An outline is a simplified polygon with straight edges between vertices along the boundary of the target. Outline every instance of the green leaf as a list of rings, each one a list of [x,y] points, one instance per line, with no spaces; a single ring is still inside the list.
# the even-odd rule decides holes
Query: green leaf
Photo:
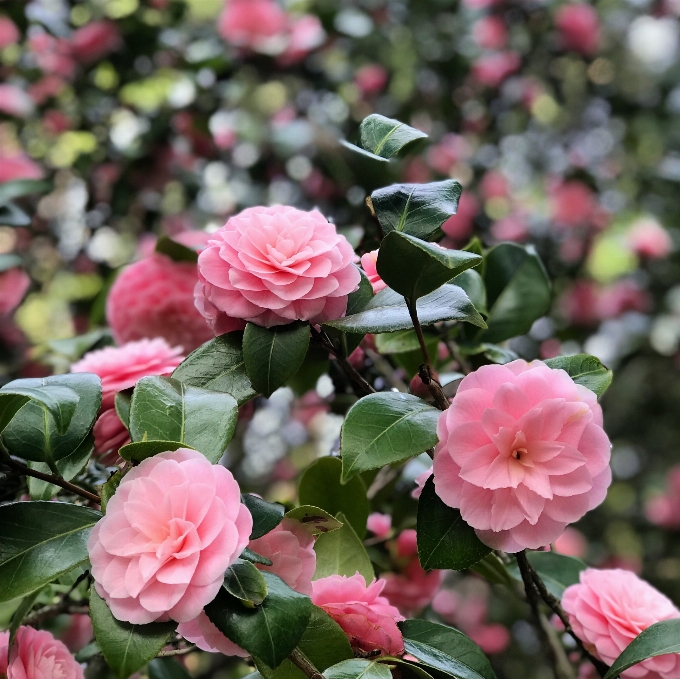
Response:
[[[155,252],[162,254],[177,262],[182,262],[197,263],[198,259],[198,254],[195,250],[176,241],[165,235],[163,235],[156,241]]]
[[[51,582],[63,574],[88,560],[87,540],[92,527],[102,516],[100,512],[80,506],[63,503],[47,502],[19,502],[0,506],[0,602],[10,600],[30,593]]]
[[[12,617],[10,625],[8,630],[10,634],[6,649],[11,649],[13,645],[16,633],[21,625],[24,618],[30,611],[41,592],[41,590],[39,589],[25,597],[21,602]]]
[[[580,572],[588,567],[582,560],[554,552],[531,552],[527,551],[528,560],[541,577],[549,591],[560,600],[565,589],[570,586],[579,582]],[[521,580],[519,569],[513,564],[512,571],[515,578]]]
[[[393,157],[415,141],[428,138],[426,134],[416,129],[398,121],[378,114],[372,114],[363,120],[360,126],[360,139],[361,147],[373,154],[386,159]]]
[[[522,246],[510,243],[501,243],[490,250],[485,257],[485,271],[484,276],[489,314],[487,319],[488,329],[482,335],[484,342],[497,343],[528,332],[535,321],[547,313],[551,300],[551,288],[549,279],[542,263],[532,246]]]
[[[340,145],[345,148],[359,155],[363,159],[372,161],[376,161],[379,163],[389,163],[389,158],[384,158],[376,155],[370,152],[365,150],[359,146],[350,143],[345,140],[339,140]]]
[[[309,621],[314,606],[309,598],[291,589],[277,576],[268,572],[261,572],[268,588],[268,594],[260,606],[254,608],[248,608],[222,588],[215,599],[204,608],[209,618],[222,633],[249,653],[273,668],[278,667],[300,640]]]
[[[291,324],[266,328],[248,322],[243,339],[243,352],[248,376],[254,388],[259,392],[268,397],[298,371],[305,358],[309,344],[310,336],[309,324],[305,322],[297,322]]]
[[[169,657],[156,658],[151,661],[148,666],[148,673],[149,679],[191,679],[191,675],[187,671],[177,660]]]
[[[23,259],[18,255],[14,254],[2,253],[0,256],[0,272],[3,272],[13,268],[23,266]]]
[[[376,348],[380,354],[400,354],[415,351],[420,351],[420,346],[418,338],[414,330],[403,330],[395,332],[377,334],[375,337]],[[439,337],[432,333],[424,333],[425,340],[428,345],[439,342]]]
[[[340,447],[342,459],[342,481],[346,482],[359,473],[411,458],[434,446],[438,441],[436,429],[440,411],[416,396],[394,392],[371,394],[357,401],[349,410],[342,428]]]
[[[383,240],[380,247],[377,262],[377,272],[389,287],[409,300],[413,301],[425,296],[437,289],[464,271],[481,263],[482,259],[479,255],[462,251],[446,249],[402,232],[392,231]]]
[[[341,662],[328,668],[323,672],[325,679],[391,679],[392,675],[390,669],[385,665],[373,660],[368,660],[357,658],[353,658]]]
[[[390,288],[385,288],[373,297],[364,310],[356,314],[332,321],[323,325],[346,332],[361,333],[383,333],[414,328],[404,297]],[[486,324],[462,289],[458,286],[447,284],[418,300],[416,306],[421,326],[443,321],[465,321],[484,329]]]
[[[341,528],[343,524],[327,512],[320,508],[308,505],[303,505],[287,512],[284,518],[298,521],[306,531],[312,535],[317,535],[327,533]]]
[[[51,187],[50,183],[45,181],[40,180],[20,179],[0,184],[0,205],[5,205],[8,201],[28,195],[38,193],[45,193],[49,191]]]
[[[120,419],[129,431],[131,400],[131,395],[123,392],[119,392],[115,394],[114,403],[115,409]]]
[[[251,563],[264,565],[268,566],[272,566],[273,562],[265,557],[247,548],[244,548],[239,558],[250,561]]]
[[[64,480],[69,481],[77,476],[87,464],[94,449],[94,436],[90,433],[79,446],[69,455],[56,461],[55,466],[60,475]],[[27,477],[28,490],[32,500],[50,500],[62,489],[57,486],[33,477]],[[45,473],[51,473],[50,467],[44,463],[29,461],[28,465],[31,469]]]
[[[98,376],[85,373],[75,373],[44,378],[17,380],[7,387],[23,383],[29,391],[39,393],[50,393],[50,399],[65,399],[55,401],[55,407],[61,411],[60,416],[62,423],[67,422],[67,428],[60,430],[56,420],[40,405],[34,401],[26,404],[5,429],[2,435],[5,444],[11,453],[26,460],[49,463],[51,468],[54,463],[74,453],[87,437],[96,418],[101,404],[101,381]],[[55,411],[48,409],[52,416]]]
[[[247,607],[254,607],[261,604],[267,595],[268,590],[267,585],[261,573],[251,562],[240,559],[237,559],[226,571],[223,585],[224,589],[232,595],[243,602]]]
[[[406,651],[425,664],[458,679],[495,679],[495,675],[489,662],[479,646],[459,631],[447,626],[423,620],[407,620],[398,624],[403,634]]]
[[[481,575],[492,583],[512,587],[513,583],[512,577],[505,565],[497,555],[492,552],[475,564],[469,569]]]
[[[101,503],[102,512],[106,513],[108,503],[115,493],[123,478],[121,470],[119,469],[109,477],[109,478],[102,486],[100,491]]]
[[[319,536],[316,541],[314,547],[316,555],[316,569],[313,580],[315,580],[335,574],[351,576],[358,572],[362,575],[368,585],[375,576],[373,567],[364,546],[351,525],[340,511],[336,518],[344,524],[340,529]]]
[[[96,640],[106,661],[119,679],[126,679],[143,667],[165,646],[176,627],[176,623],[172,622],[136,625],[116,620],[105,602],[92,587],[90,594],[90,614]]]
[[[670,619],[655,623],[640,633],[626,648],[619,656],[607,672],[604,679],[613,679],[629,668],[646,659],[663,655],[680,652],[680,619]]]
[[[487,306],[486,291],[482,275],[480,274],[481,266],[476,269],[468,269],[452,279],[451,283],[460,287],[464,290],[474,306],[480,313],[487,315]]]
[[[247,375],[242,350],[243,332],[232,332],[219,336],[204,344],[191,353],[175,370],[172,375],[173,378],[187,385],[231,394],[237,401],[240,406],[252,399],[257,393],[253,388]]]
[[[551,368],[565,370],[572,378],[577,383],[589,389],[599,397],[603,395],[612,382],[613,375],[612,370],[605,367],[596,357],[586,354],[577,354],[579,355],[557,357],[543,361]]]
[[[394,231],[402,232],[427,241],[435,240],[442,235],[441,226],[446,220],[457,212],[458,204],[462,190],[461,184],[455,180],[445,180],[445,181],[422,184],[396,184],[379,189],[370,194],[373,208],[384,234]]]
[[[161,441],[153,440],[151,441],[144,441],[129,443],[119,449],[119,454],[122,459],[129,461],[138,462],[161,453],[171,451],[175,451],[181,448],[193,448],[185,443],[174,441]]]
[[[270,503],[252,494],[242,494],[241,498],[243,503],[249,510],[253,518],[253,528],[250,537],[251,541],[268,533],[276,527],[283,518],[285,510],[283,506],[277,503]]]
[[[300,480],[299,489],[299,500],[301,504],[314,506],[323,509],[333,516],[337,516],[338,512],[343,512],[359,537],[363,539],[366,531],[366,523],[370,510],[370,504],[366,495],[366,487],[360,477],[355,477],[345,484],[341,484],[342,463],[338,458],[324,457],[317,460],[305,470]]]
[[[112,342],[110,330],[106,328],[98,328],[87,333],[75,337],[53,340],[49,340],[47,343],[50,349],[66,357],[71,361],[75,361],[92,349],[98,344],[104,340],[108,342]]]
[[[405,679],[433,679],[433,675],[426,671],[420,663],[407,661],[402,658],[398,658],[391,656],[380,656],[378,659],[379,662],[389,665],[398,665],[401,672],[401,676]]]
[[[344,660],[352,658],[353,653],[347,637],[341,627],[320,608],[313,606],[311,616],[303,635],[296,647],[320,672],[324,672],[329,667]],[[264,679],[306,679],[304,674],[287,658],[274,671],[263,662],[256,660],[256,664]]]
[[[236,400],[230,394],[189,386],[175,379],[155,376],[143,377],[137,384],[132,397],[130,415],[130,434],[133,442],[160,441],[174,441],[185,444],[199,451],[213,463],[218,463],[235,431],[238,407]]]
[[[417,530],[418,553],[421,565],[425,570],[438,569],[462,570],[470,567],[478,562],[492,550],[480,541],[473,528],[464,522],[459,511],[444,504],[436,493],[432,476],[425,484],[418,503]]]

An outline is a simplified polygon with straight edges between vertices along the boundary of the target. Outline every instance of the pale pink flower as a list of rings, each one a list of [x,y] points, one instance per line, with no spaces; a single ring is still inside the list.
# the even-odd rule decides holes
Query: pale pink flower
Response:
[[[472,195],[468,193],[463,193],[460,198],[457,213],[448,218],[442,225],[442,229],[448,238],[452,239],[454,246],[458,246],[464,243],[471,235],[474,228],[474,220],[480,210],[480,206],[478,200]]]
[[[381,576],[385,583],[382,595],[406,617],[413,617],[429,605],[442,583],[445,573],[440,570],[424,571],[416,556],[406,566],[400,573],[386,573]]]
[[[552,218],[558,227],[573,227],[586,226],[592,224],[597,212],[598,206],[593,191],[585,184],[578,180],[569,180],[549,187],[550,210]]]
[[[367,523],[367,529],[378,537],[386,537],[391,533],[392,519],[390,515],[377,512],[373,512],[368,516]]]
[[[171,346],[179,345],[187,354],[214,337],[213,332],[194,304],[194,290],[198,281],[197,265],[190,262],[177,262],[161,254],[155,253],[125,268],[114,282],[107,299],[106,315],[115,340],[120,344],[144,338],[163,337]]]
[[[588,568],[580,573],[580,582],[567,588],[563,595],[562,604],[569,617],[569,621],[576,634],[590,651],[605,663],[611,665],[632,640],[651,625],[664,620],[680,618],[680,612],[668,598],[630,571],[617,569],[603,570]],[[648,659],[621,673],[622,679],[676,679],[680,674],[680,653],[663,655]]]
[[[226,569],[236,560],[247,544],[252,527],[252,516],[240,499],[240,488],[230,472],[220,465],[212,465],[202,454],[192,450],[181,448],[148,458],[126,474],[107,506],[107,513],[92,529],[88,544],[96,590],[106,601],[117,619],[135,624],[144,624],[157,620],[191,621],[199,615],[206,604],[213,600],[221,587]]]
[[[379,250],[376,250],[366,253],[361,257],[361,265],[369,280],[372,286],[374,294],[375,294],[388,286],[381,278],[377,272],[377,261]]]
[[[45,73],[59,76],[71,80],[76,76],[76,63],[73,57],[70,43],[65,38],[57,38],[44,32],[33,35],[28,42],[29,50],[32,54],[38,67]]]
[[[571,527],[567,527],[564,532],[554,543],[554,547],[556,552],[569,556],[580,558],[584,557],[588,548],[588,543],[584,535],[576,529]]]
[[[9,632],[0,632],[0,675],[13,679],[83,679],[83,670],[70,653],[68,649],[62,642],[57,640],[47,631],[39,631],[31,627],[21,626],[17,632],[9,663],[7,661],[9,637]]]
[[[645,515],[650,522],[664,527],[677,529],[680,528],[680,466],[676,466],[670,470],[666,478],[666,486],[665,493],[651,498],[645,503]]]
[[[319,18],[310,14],[306,14],[289,20],[286,48],[280,56],[278,60],[282,65],[290,65],[299,62],[313,50],[318,47],[324,42],[326,35]]]
[[[516,52],[507,50],[484,55],[478,58],[472,65],[472,75],[475,80],[484,85],[491,87],[497,87],[509,76],[518,70],[521,65],[521,58]]]
[[[600,40],[600,32],[599,19],[595,8],[588,4],[582,3],[566,4],[559,8],[556,14],[555,21],[562,47],[567,50],[578,52],[585,55],[590,55],[598,51]]]
[[[272,561],[272,566],[257,564],[258,569],[273,573],[280,577],[289,587],[303,594],[311,596],[312,592],[312,580],[316,567],[316,554],[314,550],[314,537],[297,521],[284,518],[281,523],[268,533],[250,542],[248,548]]]
[[[20,179],[41,179],[43,176],[43,170],[39,165],[23,153],[14,153],[6,155],[0,149],[0,183],[12,181]]]
[[[419,499],[425,484],[432,474],[434,470],[428,469],[420,474],[415,478],[416,487],[411,493],[411,497],[415,499]]]
[[[565,371],[552,369],[539,361],[517,360],[507,364],[483,366],[463,379],[449,409],[441,414],[438,423],[438,438],[433,467],[436,492],[445,503],[460,510],[464,520],[475,529],[481,540],[493,548],[511,552],[542,547],[557,539],[567,526],[601,503],[611,482],[610,442],[602,427],[602,412],[594,393],[575,383]]]
[[[34,103],[30,96],[22,89],[16,86],[8,84],[0,84],[0,112],[19,118],[24,118],[30,115],[34,109]]]
[[[354,83],[365,96],[369,96],[377,94],[383,90],[387,83],[389,78],[388,72],[382,65],[375,63],[370,63],[358,68],[354,76]]]
[[[64,631],[59,635],[61,640],[67,647],[72,652],[76,653],[85,647],[94,638],[94,634],[90,616],[86,614],[74,614],[70,616],[68,625]]]
[[[484,49],[495,50],[502,49],[506,46],[508,39],[508,33],[505,23],[500,17],[491,15],[483,17],[476,21],[472,28],[472,35],[474,40],[478,46]]]
[[[0,316],[11,313],[21,302],[31,284],[31,280],[24,270],[18,267],[14,267],[0,273]]]
[[[652,218],[644,218],[635,222],[627,234],[627,239],[630,246],[633,251],[642,256],[652,259],[657,259],[666,257],[673,250],[673,243],[669,233],[659,222]]]
[[[516,212],[505,217],[495,222],[491,228],[492,234],[496,241],[504,241],[523,242],[529,236],[529,228],[525,217],[523,214]]]
[[[199,283],[196,287],[196,304],[218,335],[243,326],[243,320],[267,327],[291,323],[297,319],[319,323],[339,318],[345,314],[348,294],[358,288],[360,272],[351,262],[355,252],[347,241],[318,211],[304,212],[287,206],[249,208],[230,218],[224,226],[213,234],[206,249],[199,255]]]
[[[17,27],[11,19],[3,15],[0,15],[0,50],[17,43],[20,38],[20,33]]]
[[[358,573],[350,577],[333,575],[313,581],[312,602],[321,608],[337,622],[349,638],[350,643],[354,649],[369,652],[375,650],[387,655],[402,655],[404,651],[403,637],[396,623],[405,619],[396,608],[390,604],[384,596],[380,596],[385,584],[383,579],[374,580],[367,586],[364,577]]]
[[[232,656],[247,657],[249,653],[224,636],[218,629],[209,619],[203,610],[196,618],[190,621],[178,624],[177,633],[191,643],[194,643],[201,650],[213,653],[222,653],[223,655]]]
[[[235,46],[267,53],[279,53],[285,46],[285,33],[288,27],[288,16],[274,0],[227,0],[218,22],[218,32],[224,40]]]
[[[101,20],[92,22],[74,31],[70,39],[73,56],[80,62],[86,64],[99,60],[122,47],[123,43],[118,27],[113,21]]]

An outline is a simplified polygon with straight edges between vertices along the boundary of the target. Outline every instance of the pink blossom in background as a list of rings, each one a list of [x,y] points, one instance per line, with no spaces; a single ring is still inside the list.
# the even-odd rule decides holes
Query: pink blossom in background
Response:
[[[69,616],[69,623],[65,630],[59,635],[61,640],[71,652],[76,653],[86,646],[94,638],[94,634],[90,616],[86,614],[74,614]]]
[[[70,39],[73,56],[80,62],[86,64],[99,60],[123,46],[123,41],[117,26],[113,21],[101,20],[92,22],[74,31]]]
[[[509,197],[510,191],[510,184],[507,177],[502,171],[496,170],[488,170],[483,176],[480,183],[480,193],[484,200],[489,200],[495,198],[505,198]]]
[[[641,288],[639,284],[629,279],[623,279],[604,287],[600,290],[597,302],[597,311],[600,319],[616,318],[628,311],[648,312],[652,307],[653,301],[648,290]]]
[[[425,484],[427,480],[433,473],[432,469],[428,469],[417,476],[415,480],[416,487],[411,493],[411,497],[415,499],[419,499]]]
[[[492,225],[491,230],[493,236],[496,241],[505,241],[522,242],[526,240],[529,235],[529,226],[525,216],[519,213],[513,213],[504,218],[497,221]]]
[[[12,20],[8,17],[0,15],[0,50],[11,45],[18,43],[20,39],[20,33],[17,27]]]
[[[455,168],[458,163],[468,160],[472,154],[472,149],[469,142],[464,136],[452,133],[448,133],[442,137],[440,141],[429,149],[427,155],[427,162],[433,169],[442,174],[449,175]],[[470,195],[464,192],[463,196]]]
[[[0,112],[19,118],[24,118],[30,115],[34,110],[34,103],[30,96],[22,89],[13,85],[7,84],[0,84]]]
[[[583,558],[586,554],[588,546],[587,540],[581,532],[571,527],[567,527],[564,532],[554,543],[555,552],[566,555],[579,558]]]
[[[252,526],[252,516],[240,499],[239,485],[227,469],[219,465],[212,465],[202,454],[192,450],[181,448],[176,451],[163,453],[144,460],[125,475],[115,494],[107,504],[107,512],[92,530],[88,544],[96,590],[106,601],[117,619],[135,624],[144,624],[157,620],[188,622],[196,618],[219,591],[226,571],[247,545]]]
[[[224,226],[213,234],[206,249],[199,255],[199,282],[195,288],[196,305],[217,334],[244,327],[245,320],[267,327],[291,323],[297,319],[319,323],[342,317],[346,310],[348,294],[358,288],[360,272],[352,262],[354,252],[347,240],[317,211],[306,212],[285,206],[249,208],[230,218]]]
[[[313,50],[323,44],[326,37],[321,22],[317,16],[309,14],[290,19],[288,27],[286,48],[280,56],[278,60],[281,64],[286,66],[294,64],[302,60]]]
[[[94,452],[99,461],[105,466],[113,466],[117,464],[121,461],[118,454],[119,449],[131,442],[128,430],[120,418],[115,408],[113,407],[102,410],[93,428],[94,442]]]
[[[71,81],[76,75],[76,63],[72,55],[71,45],[66,39],[54,37],[44,32],[32,36],[28,42],[29,50],[32,54],[39,69],[48,74],[59,76]]]
[[[595,7],[581,2],[562,5],[556,12],[555,23],[558,30],[559,38],[562,47],[569,51],[574,51],[586,55],[590,55],[596,52],[599,48],[601,38],[600,33],[599,19]]]
[[[645,505],[645,514],[647,518],[651,523],[665,527],[675,529],[680,528],[680,466],[676,466],[669,471],[666,478],[666,488],[664,493],[648,499]]]
[[[373,512],[368,516],[367,523],[367,529],[377,537],[384,538],[390,535],[392,526],[392,519],[390,515],[384,514],[377,512]]]
[[[288,16],[274,0],[227,0],[219,19],[217,28],[219,33],[225,41],[237,47],[246,48],[267,53],[276,53],[281,51],[285,45],[285,33],[288,27]]]
[[[668,598],[630,571],[617,569],[603,570],[588,568],[580,572],[580,582],[567,588],[563,595],[562,604],[569,617],[569,622],[577,635],[591,652],[610,666],[636,636],[655,623],[664,620],[680,618],[680,612]],[[622,679],[676,679],[680,674],[680,653],[663,655],[648,659],[621,673]]]
[[[377,271],[377,261],[379,250],[375,250],[361,255],[361,266],[368,278],[372,286],[374,294],[375,294],[388,286],[380,277]]]
[[[436,448],[433,467],[436,492],[445,503],[460,510],[464,520],[474,528],[482,541],[494,548],[514,553],[525,548],[536,549],[556,540],[567,526],[603,501],[611,479],[609,440],[602,427],[602,412],[594,393],[574,382],[565,371],[551,369],[541,362],[517,360],[507,364],[483,366],[463,379],[449,409],[441,414],[438,423],[439,443]]]
[[[28,93],[36,105],[43,105],[49,98],[58,96],[67,85],[66,81],[61,77],[54,75],[45,75],[37,81],[29,86],[27,90]]]
[[[249,542],[248,548],[272,561],[272,566],[256,564],[258,569],[273,573],[280,577],[289,587],[303,594],[311,596],[312,590],[312,585],[311,581],[316,568],[316,554],[313,550],[315,539],[298,521],[284,518],[278,526],[268,533],[261,537]]]
[[[221,633],[217,628],[209,619],[203,610],[196,618],[190,621],[178,624],[177,633],[189,642],[194,644],[203,651],[214,653],[218,652],[228,656],[232,656],[247,657],[249,654]]]
[[[383,654],[399,656],[404,653],[403,637],[396,623],[405,619],[381,594],[386,582],[382,579],[374,580],[368,586],[362,576],[358,572],[352,577],[333,575],[313,581],[312,602],[321,608],[336,621],[347,635],[353,649],[367,652],[378,650]]]
[[[480,625],[468,631],[468,635],[475,643],[479,645],[483,652],[490,655],[501,653],[506,650],[510,642],[510,632],[504,625],[497,623],[491,623]]]
[[[370,63],[358,68],[354,76],[354,83],[365,96],[371,96],[379,93],[384,89],[387,84],[389,77],[387,70],[381,65],[377,63]]]
[[[0,317],[13,312],[23,299],[30,286],[31,282],[30,278],[26,272],[20,267],[14,267],[0,272]]]
[[[111,288],[107,298],[106,315],[115,340],[120,344],[144,338],[163,337],[169,344],[181,346],[187,354],[214,337],[214,333],[194,304],[194,290],[198,281],[198,272],[196,264],[189,262],[177,262],[159,253],[154,254],[130,265],[119,274]]]
[[[573,324],[585,326],[595,324],[600,320],[598,307],[599,289],[597,285],[593,281],[583,280],[577,280],[572,286],[563,292],[558,301],[558,307],[561,314]]]
[[[659,222],[652,218],[644,218],[635,222],[627,233],[627,239],[631,249],[639,255],[645,257],[652,259],[658,259],[663,258],[669,255],[673,248],[673,244],[670,234]]]
[[[440,570],[434,570],[427,572],[423,570],[416,555],[405,567],[400,573],[384,573],[381,578],[386,582],[382,593],[389,603],[397,608],[401,614],[408,618],[415,616],[428,606],[441,585],[445,572]]]
[[[395,542],[396,552],[399,557],[410,557],[417,556],[418,551],[417,544],[417,533],[415,529],[407,529],[400,532]]]
[[[551,217],[558,227],[572,227],[587,226],[592,224],[598,207],[594,193],[587,185],[578,180],[569,180],[549,187],[549,196]]]
[[[0,183],[12,181],[20,179],[41,179],[43,176],[43,170],[39,165],[27,156],[20,152],[18,153],[4,154],[0,149]]]
[[[478,46],[484,49],[495,50],[503,49],[507,45],[508,37],[508,32],[504,21],[499,16],[486,16],[476,21],[473,26],[472,31],[472,35],[474,40]]]
[[[470,193],[463,192],[459,201],[457,213],[448,218],[442,225],[442,229],[448,238],[452,240],[454,246],[462,245],[472,234],[474,227],[474,220],[480,210],[480,206],[478,200]]]
[[[521,65],[521,57],[515,51],[502,51],[481,56],[473,63],[472,70],[472,75],[473,79],[484,85],[491,87],[498,87],[507,77],[511,75],[519,69]]]
[[[6,676],[10,679],[83,679],[83,670],[63,643],[57,640],[47,631],[39,631],[31,627],[21,626],[17,632],[9,663],[8,656],[9,632],[0,632],[0,675]]]

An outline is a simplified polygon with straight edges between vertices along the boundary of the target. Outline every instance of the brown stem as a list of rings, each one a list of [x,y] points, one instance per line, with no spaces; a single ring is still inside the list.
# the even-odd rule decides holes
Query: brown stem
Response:
[[[294,648],[288,657],[295,666],[299,669],[310,679],[325,679],[323,675],[309,660],[298,648]]]
[[[432,372],[430,356],[426,345],[421,325],[417,313],[416,302],[411,302],[411,300],[406,300],[407,306],[420,346],[423,356],[425,362]]]
[[[160,651],[155,657],[168,657],[185,655],[194,651],[199,650],[197,646],[192,644],[192,645],[175,649],[164,651]]]
[[[67,600],[62,600],[57,604],[43,607],[26,616],[22,622],[23,625],[34,626],[38,625],[46,620],[61,614],[89,614],[89,606],[77,605]]]

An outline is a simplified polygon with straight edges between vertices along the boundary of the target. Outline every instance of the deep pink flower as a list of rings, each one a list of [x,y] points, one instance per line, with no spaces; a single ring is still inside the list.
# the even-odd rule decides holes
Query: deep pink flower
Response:
[[[188,353],[214,337],[213,332],[194,304],[194,290],[198,281],[197,266],[190,262],[176,262],[161,254],[155,253],[125,268],[112,286],[107,299],[106,315],[115,340],[120,344],[144,338],[162,337],[173,346],[179,345]]]
[[[324,42],[326,35],[319,18],[314,15],[306,14],[289,20],[287,35],[287,43],[285,49],[278,59],[279,63],[287,66],[298,62],[305,58],[311,51],[318,47]]]
[[[406,617],[413,617],[429,605],[440,586],[445,575],[444,571],[434,570],[427,572],[423,570],[417,557],[414,557],[400,573],[385,573],[382,577],[386,583],[382,593],[384,597]]]
[[[249,653],[224,636],[218,629],[209,619],[203,610],[196,619],[179,624],[176,632],[202,650],[214,653],[218,652],[228,656],[248,657]]]
[[[389,78],[388,72],[382,65],[375,63],[371,63],[358,68],[354,76],[354,83],[365,96],[371,96],[377,94],[383,90],[387,83]]]
[[[24,89],[8,84],[0,84],[0,112],[19,118],[24,118],[30,115],[34,109],[34,102]]]
[[[70,40],[73,56],[80,62],[86,64],[99,60],[120,48],[123,44],[121,36],[117,26],[113,21],[101,20],[92,22],[76,30],[72,35]]]
[[[481,18],[473,24],[472,35],[474,40],[478,46],[484,49],[497,50],[502,49],[506,46],[508,38],[507,28],[503,20],[497,16],[487,16]]]
[[[396,623],[405,619],[394,606],[390,605],[387,599],[380,595],[385,585],[384,579],[374,580],[367,586],[363,576],[358,573],[350,577],[333,575],[312,582],[313,591],[312,596],[313,603],[321,608],[337,622],[349,638],[350,643],[354,649],[368,652],[379,649],[382,654],[391,655],[402,655],[404,651],[403,637]]]
[[[367,523],[367,529],[378,537],[386,537],[391,533],[392,519],[390,515],[377,512],[373,512],[368,516]]]
[[[464,243],[470,236],[474,228],[474,220],[480,210],[480,206],[478,200],[472,195],[468,193],[463,193],[460,198],[457,213],[448,218],[442,225],[442,229],[446,235],[452,240],[454,246],[458,246]]]
[[[43,177],[43,171],[41,167],[26,155],[20,152],[6,155],[0,149],[0,183],[12,181],[20,179],[39,179]]]
[[[483,366],[463,379],[449,409],[441,414],[438,423],[438,442],[433,465],[436,492],[447,505],[460,509],[463,519],[474,528],[482,541],[494,548],[514,553],[524,548],[539,548],[557,539],[567,526],[603,501],[611,480],[609,440],[602,427],[602,412],[594,394],[573,381],[565,371],[552,369],[539,361],[517,360],[507,364]]]
[[[0,675],[6,676],[10,679],[83,679],[83,670],[70,653],[68,649],[62,642],[57,640],[47,631],[39,631],[31,627],[21,626],[17,632],[9,663],[7,663],[9,636],[9,632],[0,632]]]
[[[288,25],[288,16],[274,0],[227,0],[223,11],[218,22],[218,31],[224,40],[235,46],[267,53],[279,53],[285,46],[285,35]]]
[[[65,38],[57,38],[44,32],[32,36],[28,42],[29,49],[33,56],[37,65],[44,73],[56,75],[70,80],[76,76],[76,63],[73,57],[70,43]]]
[[[361,257],[361,265],[369,280],[372,286],[374,294],[387,287],[387,284],[382,280],[377,272],[377,261],[379,250],[376,250],[366,253]]]
[[[272,565],[268,566],[257,564],[258,569],[274,573],[280,577],[289,587],[303,594],[311,596],[312,592],[312,580],[316,567],[316,554],[314,550],[314,537],[303,528],[299,522],[284,518],[282,522],[267,534],[250,542],[248,547],[257,553],[272,561]]]
[[[600,34],[599,19],[595,8],[588,4],[582,3],[565,4],[557,10],[555,21],[561,42],[564,49],[577,52],[586,55],[590,55],[598,51],[600,40]]]
[[[216,595],[222,585],[224,573],[246,547],[252,527],[252,516],[240,499],[240,488],[230,472],[220,465],[212,465],[202,454],[192,450],[182,448],[148,458],[127,473],[107,506],[107,514],[93,527],[88,544],[96,590],[106,601],[117,619],[137,624],[170,619],[180,622],[192,621]]]
[[[356,289],[360,280],[360,273],[352,263],[354,252],[345,238],[317,211],[305,212],[286,206],[249,208],[228,220],[226,224],[212,235],[207,247],[199,256],[199,283],[196,288],[196,305],[218,334],[243,327],[243,320],[267,327],[291,323],[297,319],[319,323],[344,316],[348,294]]]
[[[24,270],[18,267],[14,267],[0,273],[0,316],[11,313],[21,302],[31,284],[31,280]]]
[[[94,638],[94,634],[90,616],[86,614],[74,614],[70,616],[68,625],[64,631],[59,635],[61,640],[71,652],[76,653],[85,647]]]
[[[20,38],[20,33],[17,27],[9,17],[4,16],[0,16],[0,50],[17,43]]]
[[[659,222],[652,218],[644,218],[635,222],[627,234],[628,243],[633,251],[642,256],[652,259],[664,258],[673,250],[673,243],[669,233]]]
[[[585,184],[578,180],[568,180],[549,188],[550,206],[551,216],[558,227],[573,227],[586,226],[593,223],[598,207],[593,191]]]
[[[509,76],[518,70],[521,64],[521,58],[515,51],[503,51],[484,55],[480,57],[473,63],[472,70],[473,78],[482,84],[491,87],[497,87]]]
[[[603,570],[588,568],[580,573],[580,582],[567,588],[563,595],[562,604],[569,617],[569,621],[576,634],[590,651],[605,663],[611,665],[636,636],[653,624],[664,620],[680,618],[680,612],[668,598],[630,571],[617,569]],[[663,655],[645,660],[620,674],[625,679],[676,679],[680,674],[680,653]]]
[[[107,409],[102,410],[93,428],[95,455],[102,464],[106,466],[114,466],[120,462],[118,452],[121,447],[131,442],[128,431],[118,414],[115,408],[112,407]]]
[[[465,137],[457,134],[450,133],[443,136],[441,140],[435,145],[430,148],[427,155],[427,161],[430,166],[438,172],[444,175],[449,175],[453,171],[457,164],[470,158],[473,152],[471,145]],[[464,193],[461,198],[470,194]]]

